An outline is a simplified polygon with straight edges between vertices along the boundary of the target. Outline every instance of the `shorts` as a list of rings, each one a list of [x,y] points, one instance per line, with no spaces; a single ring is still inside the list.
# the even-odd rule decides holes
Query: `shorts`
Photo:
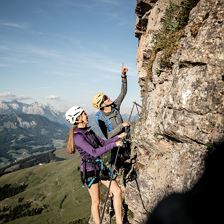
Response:
[[[94,170],[92,171],[88,171],[85,173],[85,177],[84,178],[84,174],[83,172],[79,173],[81,174],[81,180],[83,184],[83,185],[87,185],[90,188],[92,184],[99,183],[101,179],[102,180],[110,180],[110,176],[109,169],[104,169],[106,170],[101,171],[101,174],[99,170],[95,171]]]
[[[87,185],[92,181],[92,184],[97,183],[99,183],[100,180],[99,175],[99,171],[95,172],[96,171],[89,171],[85,173],[85,178],[83,172],[79,173],[81,174],[81,180],[84,186],[86,183]],[[91,180],[94,178],[95,178],[93,181]]]

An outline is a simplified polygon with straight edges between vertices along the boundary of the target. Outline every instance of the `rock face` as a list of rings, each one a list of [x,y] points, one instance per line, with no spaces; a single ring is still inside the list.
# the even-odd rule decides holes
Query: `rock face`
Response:
[[[202,0],[198,1],[178,0],[174,1],[166,0],[138,0],[136,8],[137,17],[135,34],[139,41],[137,60],[139,83],[141,87],[142,103],[143,107],[141,119],[135,126],[132,138],[132,146],[133,154],[137,154],[137,160],[135,167],[137,174],[137,181],[141,195],[140,195],[135,181],[129,182],[124,190],[125,200],[133,214],[130,223],[143,223],[146,217],[163,197],[173,192],[183,192],[192,188],[199,179],[203,172],[205,158],[212,146],[217,143],[223,142],[224,136],[224,39],[224,0]]]

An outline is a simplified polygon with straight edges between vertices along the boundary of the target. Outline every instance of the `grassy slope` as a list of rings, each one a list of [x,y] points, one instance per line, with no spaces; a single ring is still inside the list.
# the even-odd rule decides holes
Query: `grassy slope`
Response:
[[[90,200],[86,188],[82,188],[80,180],[79,172],[77,168],[79,164],[79,160],[77,155],[73,156],[68,156],[62,151],[58,151],[57,154],[61,157],[68,157],[65,161],[55,162],[47,164],[41,166],[37,166],[17,171],[0,177],[0,186],[7,184],[29,184],[25,191],[14,196],[3,200],[0,205],[1,208],[6,205],[13,205],[18,204],[18,199],[24,197],[23,201],[32,201],[32,207],[39,207],[45,204],[49,207],[46,209],[39,215],[23,217],[7,223],[12,224],[41,224],[50,223],[61,224],[65,223],[67,224],[73,220],[89,216],[90,214]]]

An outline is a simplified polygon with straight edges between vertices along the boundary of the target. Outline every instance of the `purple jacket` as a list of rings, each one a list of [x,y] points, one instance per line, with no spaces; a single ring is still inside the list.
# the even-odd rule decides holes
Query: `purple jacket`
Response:
[[[100,156],[105,153],[116,147],[116,142],[119,138],[116,136],[110,139],[106,140],[104,140],[98,136],[88,127],[89,128],[76,128],[74,132],[74,143],[77,150],[79,151],[81,159],[80,162],[80,169],[83,173],[85,160],[91,160],[93,161]],[[95,169],[95,167],[94,163],[88,162],[86,164],[86,171],[91,171]]]

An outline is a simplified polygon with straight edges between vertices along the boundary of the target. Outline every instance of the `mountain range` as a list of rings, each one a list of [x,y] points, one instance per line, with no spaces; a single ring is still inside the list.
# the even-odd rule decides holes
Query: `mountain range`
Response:
[[[45,117],[54,122],[57,122],[65,125],[66,121],[64,117],[64,113],[56,110],[52,107],[48,105],[44,105],[40,103],[36,102],[29,104],[23,103],[16,100],[11,100],[13,101],[0,101],[0,115],[3,114],[20,114],[22,113],[27,114],[40,115]]]
[[[64,114],[53,109],[53,108],[38,103],[28,104],[23,103],[16,101],[9,102],[0,102],[0,166],[8,165],[8,164],[27,157],[38,154],[58,148],[64,147],[67,136],[68,130],[68,126],[64,123],[66,122],[63,116]]]

